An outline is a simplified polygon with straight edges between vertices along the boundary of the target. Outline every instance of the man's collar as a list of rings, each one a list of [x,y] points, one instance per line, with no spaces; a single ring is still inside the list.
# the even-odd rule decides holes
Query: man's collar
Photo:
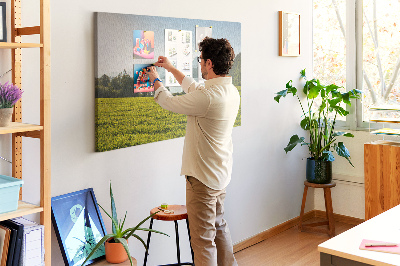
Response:
[[[225,77],[219,77],[208,80],[205,81],[205,85],[206,87],[211,86],[215,84],[221,85],[219,84],[232,84],[232,78],[231,76],[227,76]]]

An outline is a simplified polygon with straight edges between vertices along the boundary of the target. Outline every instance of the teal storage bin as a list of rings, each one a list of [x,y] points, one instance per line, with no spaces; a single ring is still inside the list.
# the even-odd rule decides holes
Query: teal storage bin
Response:
[[[0,175],[0,213],[10,212],[13,211],[17,210],[18,206],[19,192],[21,186],[22,186],[23,182],[22,180],[8,176]]]

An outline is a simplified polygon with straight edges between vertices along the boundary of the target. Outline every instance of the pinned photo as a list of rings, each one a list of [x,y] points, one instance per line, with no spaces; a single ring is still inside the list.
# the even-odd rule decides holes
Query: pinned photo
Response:
[[[152,31],[134,30],[133,33],[133,58],[136,59],[154,59],[154,32]]]
[[[134,67],[134,74],[133,78],[134,86],[134,93],[147,92],[153,92],[154,88],[151,83],[149,77],[144,71],[145,68],[152,66],[151,64],[135,64]]]

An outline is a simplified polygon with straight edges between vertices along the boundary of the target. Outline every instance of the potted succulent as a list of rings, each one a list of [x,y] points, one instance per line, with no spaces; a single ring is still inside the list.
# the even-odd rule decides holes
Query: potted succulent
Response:
[[[126,211],[124,219],[118,221],[116,209],[112,191],[111,183],[110,183],[111,215],[99,204],[99,206],[106,214],[111,219],[112,223],[112,233],[104,236],[96,245],[86,259],[82,264],[82,266],[86,263],[95,252],[105,243],[105,247],[106,259],[109,263],[120,263],[125,261],[129,258],[131,266],[133,266],[133,264],[128,245],[128,238],[132,236],[140,241],[147,251],[147,246],[141,237],[134,233],[139,230],[144,231],[149,231],[170,236],[166,234],[152,229],[144,228],[139,227],[149,219],[157,213],[157,212],[147,217],[134,227],[123,229],[127,213]]]
[[[5,127],[9,125],[11,121],[13,111],[13,107],[15,104],[22,96],[23,91],[15,85],[11,83],[6,82],[5,84],[0,84],[0,127]]]
[[[298,91],[292,84],[292,79],[287,83],[285,89],[276,93],[277,94],[274,98],[278,103],[281,98],[291,94],[297,98],[301,108],[303,118],[300,123],[301,128],[309,132],[310,136],[310,140],[306,142],[305,137],[300,137],[296,134],[292,136],[286,148],[284,148],[286,153],[290,151],[299,144],[302,146],[307,145],[311,156],[307,160],[307,166],[306,177],[307,181],[314,183],[330,183],[332,178],[332,163],[335,159],[332,152],[334,150],[338,155],[347,159],[350,164],[354,167],[350,160],[350,154],[343,142],[337,142],[337,136],[354,137],[352,133],[334,131],[337,116],[347,116],[349,113],[342,105],[351,105],[350,99],[355,98],[360,98],[361,91],[354,89],[344,93],[339,92],[340,87],[334,84],[326,85],[322,85],[318,79],[307,80],[305,70],[300,71],[300,78],[305,80],[304,88],[301,91],[306,97],[307,108],[305,109],[299,96]]]

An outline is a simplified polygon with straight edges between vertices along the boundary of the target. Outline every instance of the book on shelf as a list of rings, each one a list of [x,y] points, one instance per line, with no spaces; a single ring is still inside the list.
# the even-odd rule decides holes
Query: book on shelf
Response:
[[[1,222],[1,224],[11,229],[13,229],[15,237],[15,242],[13,250],[9,250],[9,255],[7,261],[7,266],[19,266],[20,257],[21,253],[22,242],[23,232],[23,225],[18,224],[10,220],[6,220]]]
[[[0,225],[9,229],[10,231],[10,238],[8,251],[6,263],[6,266],[13,266],[14,253],[15,249],[16,239],[17,234],[15,229],[5,224],[5,221],[1,221],[3,222],[0,222]]]
[[[14,222],[14,223],[19,224],[23,226],[23,234],[22,232],[23,239],[22,243],[20,261],[18,266],[39,266],[44,265],[44,226],[31,221],[21,217],[18,218],[14,218],[10,220]]]
[[[10,240],[11,230],[8,228],[0,225],[0,266],[6,266],[8,252],[9,248],[9,244]]]

